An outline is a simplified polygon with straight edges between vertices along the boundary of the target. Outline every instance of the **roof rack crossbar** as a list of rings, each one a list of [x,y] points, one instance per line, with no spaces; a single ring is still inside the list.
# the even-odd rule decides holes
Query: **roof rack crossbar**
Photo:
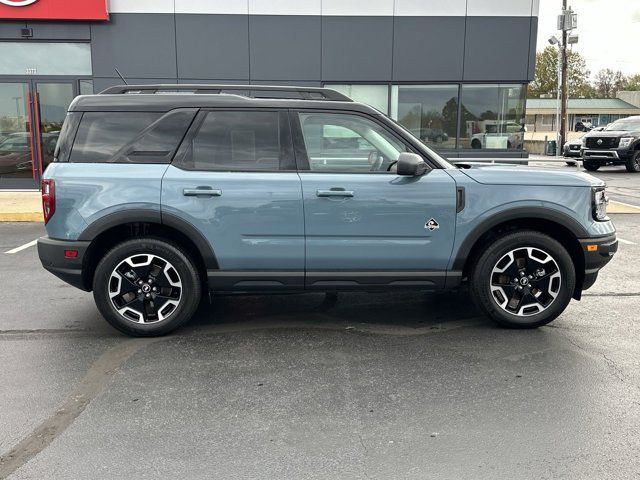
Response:
[[[99,93],[100,95],[115,94],[150,94],[177,93],[206,94],[233,94],[253,98],[269,98],[340,101],[353,101],[349,97],[329,88],[284,86],[246,85],[193,84],[154,84],[152,85],[119,85],[107,88]]]

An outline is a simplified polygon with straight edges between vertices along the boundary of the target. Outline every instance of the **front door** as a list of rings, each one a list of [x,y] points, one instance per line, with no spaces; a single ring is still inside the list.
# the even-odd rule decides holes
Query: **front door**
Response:
[[[29,79],[0,81],[0,188],[37,188],[43,171],[53,158],[56,142],[69,105],[75,96],[88,85],[86,80],[61,80]]]
[[[353,113],[300,111],[293,115],[294,125],[301,134],[294,136],[302,145],[296,145],[296,154],[303,157],[299,165],[304,201],[306,248],[306,288],[342,288],[349,286],[366,288],[389,285],[424,287],[444,286],[446,267],[450,257],[454,238],[456,214],[456,184],[445,170],[434,169],[420,177],[397,176],[394,164],[400,153],[412,149],[371,117]]]

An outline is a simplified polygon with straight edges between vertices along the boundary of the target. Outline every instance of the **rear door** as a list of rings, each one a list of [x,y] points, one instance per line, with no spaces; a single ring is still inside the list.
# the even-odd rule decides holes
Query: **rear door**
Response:
[[[304,279],[304,222],[300,179],[296,171],[288,115],[284,110],[211,109],[200,112],[165,175],[162,184],[162,214],[178,216],[194,225],[208,240],[216,257],[219,269],[208,273],[210,287],[215,290],[237,290],[302,289]]]
[[[293,114],[296,148],[303,190],[306,239],[306,286],[310,288],[393,286],[439,287],[444,285],[455,232],[456,208],[456,188],[454,180],[443,169],[434,169],[419,177],[397,176],[394,165],[401,152],[411,150],[401,139],[372,117],[352,112],[299,111]]]

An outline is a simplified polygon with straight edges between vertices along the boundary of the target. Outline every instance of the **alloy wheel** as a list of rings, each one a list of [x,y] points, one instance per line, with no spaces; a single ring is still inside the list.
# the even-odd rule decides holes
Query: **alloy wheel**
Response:
[[[513,315],[520,316],[528,316],[540,313],[549,308],[559,294],[562,282],[562,278],[558,264],[550,254],[536,247],[520,247],[510,251],[501,257],[495,265],[491,273],[490,286],[492,297],[501,309]]]
[[[147,254],[137,254],[129,257],[119,263],[114,269],[111,274],[108,286],[109,296],[113,306],[123,318],[136,323],[146,324],[160,322],[166,319],[177,309],[183,294],[182,280],[176,268],[167,260],[157,255]]]

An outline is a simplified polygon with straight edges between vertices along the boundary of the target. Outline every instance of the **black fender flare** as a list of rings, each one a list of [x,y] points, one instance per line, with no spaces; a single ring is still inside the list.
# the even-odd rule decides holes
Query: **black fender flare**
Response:
[[[191,223],[171,213],[162,212],[158,209],[151,209],[137,208],[118,211],[104,216],[92,223],[83,231],[77,240],[84,241],[92,241],[104,232],[114,227],[130,223],[149,223],[163,225],[175,229],[190,239],[198,250],[204,261],[204,265],[207,270],[219,268],[216,256],[210,244],[202,233]]]
[[[515,220],[525,220],[529,219],[542,220],[552,222],[569,231],[574,235],[576,239],[589,237],[587,230],[576,220],[570,216],[559,211],[543,207],[517,207],[499,212],[485,219],[470,232],[460,246],[455,255],[455,259],[451,269],[455,271],[462,271],[464,268],[469,255],[473,247],[482,236],[493,228],[504,223]]]

